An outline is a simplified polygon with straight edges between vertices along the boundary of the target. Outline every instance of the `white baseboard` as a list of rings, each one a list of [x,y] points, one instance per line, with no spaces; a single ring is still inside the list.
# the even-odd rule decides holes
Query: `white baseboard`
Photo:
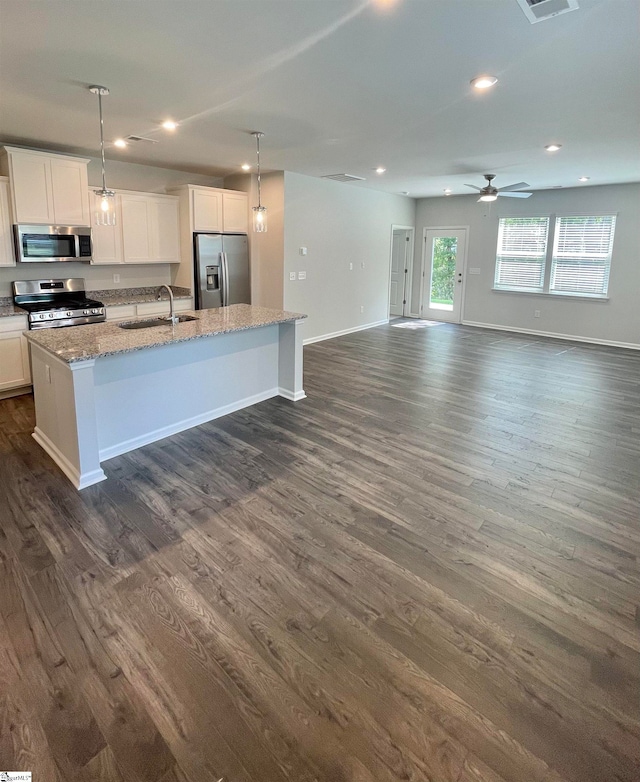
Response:
[[[280,395],[280,388],[274,388],[237,401],[228,405],[213,409],[197,415],[157,429],[100,450],[99,454],[100,462],[107,460],[178,433],[266,400]]]
[[[307,397],[306,393],[302,390],[294,393],[286,389],[280,388],[278,390],[278,394],[282,397],[290,401],[299,401]]]
[[[468,326],[491,329],[501,331],[512,332],[563,340],[581,342],[636,350],[640,350],[640,344],[636,343],[620,342],[567,334],[556,333],[524,328],[519,328],[487,323],[476,322],[463,320],[462,324]]]
[[[330,333],[314,337],[308,338],[303,340],[303,344],[306,345],[334,338],[383,325],[389,324],[389,318],[387,318],[382,320]]]
[[[82,489],[106,479],[106,475],[101,468],[81,475],[76,468],[47,436],[36,426],[32,436],[54,461],[77,489]]]

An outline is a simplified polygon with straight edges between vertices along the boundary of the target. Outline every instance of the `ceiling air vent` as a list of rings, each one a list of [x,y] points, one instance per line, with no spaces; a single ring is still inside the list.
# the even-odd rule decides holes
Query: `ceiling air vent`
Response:
[[[578,9],[578,0],[517,0],[525,15],[532,24]]]
[[[137,135],[130,135],[125,138],[125,141],[133,143],[141,142],[154,143],[152,144],[158,143],[158,140],[146,137],[142,137]]]
[[[325,175],[320,178],[329,179],[341,182],[365,181],[365,178],[357,176],[344,173],[338,173],[340,174]]]

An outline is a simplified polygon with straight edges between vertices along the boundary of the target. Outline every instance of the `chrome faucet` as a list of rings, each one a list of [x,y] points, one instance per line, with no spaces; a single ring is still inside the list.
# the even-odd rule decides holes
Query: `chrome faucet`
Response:
[[[169,285],[163,284],[159,288],[157,300],[161,300],[162,294],[162,289],[165,287],[169,295],[170,308],[170,312],[168,320],[174,325],[179,322],[178,316],[175,315],[174,310],[174,295],[172,290]]]

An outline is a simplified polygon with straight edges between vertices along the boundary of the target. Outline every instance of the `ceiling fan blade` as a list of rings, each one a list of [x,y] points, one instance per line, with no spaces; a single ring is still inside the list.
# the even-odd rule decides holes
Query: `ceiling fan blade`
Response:
[[[504,192],[500,191],[496,194],[499,196],[506,197],[523,198],[527,198],[533,194],[529,192]]]
[[[478,191],[480,191],[483,189],[481,188],[471,184],[465,184],[465,186],[472,188]]]
[[[511,185],[499,188],[500,191],[507,191],[522,190],[530,187],[529,183],[524,182],[520,182]]]

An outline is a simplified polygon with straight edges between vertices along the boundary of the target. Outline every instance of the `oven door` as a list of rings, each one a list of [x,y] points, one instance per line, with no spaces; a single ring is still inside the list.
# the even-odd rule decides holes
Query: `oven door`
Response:
[[[14,230],[17,260],[21,262],[66,262],[90,259],[91,252],[82,252],[82,245],[86,240],[79,235],[79,228],[73,227],[15,225]],[[90,229],[86,229],[89,233],[90,238]]]

